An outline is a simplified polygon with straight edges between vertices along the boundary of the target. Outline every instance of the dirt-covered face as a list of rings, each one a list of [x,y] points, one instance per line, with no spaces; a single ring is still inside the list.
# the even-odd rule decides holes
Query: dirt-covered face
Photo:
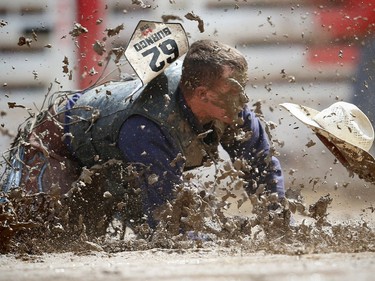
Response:
[[[224,72],[221,78],[216,82],[214,87],[209,89],[207,93],[210,102],[212,106],[212,110],[211,114],[213,118],[221,121],[227,124],[232,124],[237,122],[239,113],[242,111],[245,105],[249,100],[245,92],[245,88],[247,80],[247,73],[236,73],[229,67],[224,67]]]

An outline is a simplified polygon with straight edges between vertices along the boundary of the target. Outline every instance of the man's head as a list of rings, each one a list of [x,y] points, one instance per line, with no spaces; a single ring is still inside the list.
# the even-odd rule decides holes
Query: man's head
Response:
[[[204,124],[215,120],[219,120],[225,123],[230,124],[237,120],[238,114],[248,100],[244,91],[248,79],[247,74],[248,66],[245,58],[239,51],[232,47],[220,43],[216,41],[206,40],[200,40],[192,44],[184,60],[180,86],[185,98],[198,120]]]

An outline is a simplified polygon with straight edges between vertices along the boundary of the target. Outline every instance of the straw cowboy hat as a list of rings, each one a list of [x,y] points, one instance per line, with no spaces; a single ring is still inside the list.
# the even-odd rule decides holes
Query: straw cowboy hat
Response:
[[[323,143],[348,170],[351,174],[355,173],[361,178],[369,182],[375,183],[375,159],[369,152],[372,146],[374,139],[374,130],[372,124],[364,113],[355,105],[345,102],[336,102],[324,110],[320,111],[301,105],[290,103],[284,103],[279,105],[287,110],[298,119],[314,131],[314,132]]]

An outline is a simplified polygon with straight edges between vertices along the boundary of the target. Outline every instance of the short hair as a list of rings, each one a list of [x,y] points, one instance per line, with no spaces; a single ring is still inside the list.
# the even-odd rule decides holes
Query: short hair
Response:
[[[243,55],[239,51],[232,47],[212,40],[200,40],[193,43],[187,53],[183,63],[180,85],[183,92],[188,95],[192,93],[197,87],[202,86],[213,87],[215,82],[222,77],[223,71],[224,71],[223,66],[228,66],[238,73],[247,73],[248,67],[247,62]]]

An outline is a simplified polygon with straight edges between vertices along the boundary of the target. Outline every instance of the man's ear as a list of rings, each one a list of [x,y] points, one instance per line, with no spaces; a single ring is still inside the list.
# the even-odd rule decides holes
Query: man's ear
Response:
[[[208,100],[207,91],[208,90],[207,87],[203,86],[199,86],[195,89],[194,94],[194,95],[199,99],[205,102],[209,101]]]

